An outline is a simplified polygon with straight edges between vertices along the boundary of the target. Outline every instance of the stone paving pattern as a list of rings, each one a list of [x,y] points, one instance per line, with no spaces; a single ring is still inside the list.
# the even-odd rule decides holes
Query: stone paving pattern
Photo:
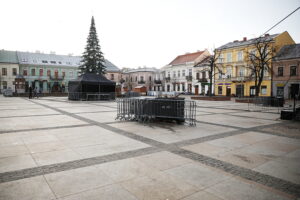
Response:
[[[266,199],[275,200],[296,199],[300,197],[300,125],[297,123],[279,120],[278,110],[274,109],[261,112],[249,112],[247,104],[228,102],[197,101],[197,127],[167,123],[159,123],[141,124],[136,122],[116,121],[116,102],[69,102],[65,97],[50,97],[30,100],[23,98],[8,98],[0,97],[0,200],[21,199],[126,199],[182,199],[186,200],[201,199],[205,200]]]

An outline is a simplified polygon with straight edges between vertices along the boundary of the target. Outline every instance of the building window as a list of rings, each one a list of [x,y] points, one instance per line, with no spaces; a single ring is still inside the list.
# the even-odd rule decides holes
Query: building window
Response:
[[[223,54],[220,54],[218,58],[218,63],[223,63],[224,61],[224,59]]]
[[[56,61],[50,61],[51,64],[56,64]]]
[[[205,79],[206,77],[206,72],[202,72],[202,78]]]
[[[7,74],[7,68],[2,68],[2,76],[6,76]]]
[[[177,84],[177,91],[180,91],[180,84]]]
[[[284,87],[277,87],[277,97],[283,97],[284,95]]]
[[[73,71],[70,71],[69,73],[69,77],[73,78]]]
[[[297,67],[295,66],[290,66],[290,76],[296,76],[297,74]]]
[[[111,80],[114,80],[114,74],[110,74],[111,78],[110,76]]]
[[[218,86],[218,94],[221,95],[222,95],[222,89],[223,87],[222,86]]]
[[[278,76],[283,76],[283,67],[278,67]]]
[[[65,71],[63,71],[62,74],[63,77],[65,77]]]
[[[176,71],[173,71],[173,78],[177,77],[176,76]],[[174,91],[175,91],[175,90],[174,89]]]
[[[48,61],[44,60],[42,60],[42,63],[48,63]]]
[[[149,77],[149,81],[152,81],[152,77],[150,75]]]
[[[244,77],[245,71],[244,67],[240,67],[239,70],[239,75],[240,77]]]
[[[180,77],[180,70],[178,70],[178,77]]]
[[[182,91],[185,91],[185,85],[186,84],[182,83]]]
[[[232,62],[232,53],[227,53],[227,62]]]
[[[56,68],[54,72],[55,77],[58,77],[58,70]]]
[[[47,70],[47,76],[51,76],[51,70]]]
[[[231,67],[227,67],[226,72],[227,70],[226,76],[227,78],[231,78],[232,74],[232,68]]]
[[[43,69],[40,69],[39,72],[40,76],[43,76]]]
[[[141,83],[142,82],[144,81],[144,77],[142,75],[140,78]]]
[[[23,76],[27,76],[27,69],[23,69]]]
[[[2,83],[3,89],[7,89],[7,81],[3,81]]]
[[[261,93],[262,95],[266,95],[267,93],[267,86],[261,86]]]
[[[170,79],[170,72],[168,72],[168,76]]]
[[[62,62],[60,61],[57,63],[62,64]]]
[[[12,75],[15,76],[17,75],[17,68],[13,68]]]
[[[196,79],[200,79],[200,73],[198,71],[196,74]]]
[[[244,52],[240,51],[238,53],[238,61],[243,61],[243,53]]]
[[[192,69],[189,69],[189,76],[192,76]]]
[[[35,69],[31,69],[31,76],[35,76],[36,72],[35,74]]]

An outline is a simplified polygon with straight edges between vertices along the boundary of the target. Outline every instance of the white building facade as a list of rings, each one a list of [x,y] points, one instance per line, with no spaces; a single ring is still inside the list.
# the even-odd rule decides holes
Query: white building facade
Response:
[[[199,81],[196,77],[195,67],[194,66],[210,55],[208,51],[204,50],[205,51],[200,51],[193,53],[189,53],[182,55],[177,56],[171,63],[161,69],[162,74],[163,72],[164,80],[164,91],[169,92],[177,92],[192,93],[199,94]]]

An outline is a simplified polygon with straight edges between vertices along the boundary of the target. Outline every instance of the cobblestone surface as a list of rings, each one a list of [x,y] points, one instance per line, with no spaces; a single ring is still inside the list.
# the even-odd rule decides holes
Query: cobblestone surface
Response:
[[[186,150],[182,149],[183,146],[195,144],[241,134],[250,131],[257,131],[268,134],[277,135],[267,131],[260,131],[260,129],[273,126],[274,125],[265,125],[252,128],[243,128],[235,126],[217,124],[199,121],[200,123],[204,123],[212,125],[216,125],[236,129],[236,130],[205,137],[183,141],[170,144],[167,144],[129,132],[113,127],[108,124],[97,122],[62,110],[36,101],[30,101],[37,104],[54,110],[60,113],[80,120],[88,123],[88,125],[95,125],[123,136],[148,144],[152,147],[108,155],[84,159],[56,164],[9,172],[3,173],[0,174],[0,182],[7,182],[20,179],[67,170],[89,166],[114,161],[144,155],[150,154],[161,151],[168,151],[175,154],[212,167],[219,169],[236,176],[276,189],[295,196],[300,197],[300,185],[294,183],[261,173],[226,162]],[[106,107],[112,107],[111,105]]]
[[[47,174],[63,171],[79,168],[95,165],[118,160],[130,158],[154,153],[160,151],[159,149],[152,147],[148,147],[146,148],[124,152],[111,154],[103,156],[94,157],[78,160],[61,163],[48,165],[20,170],[7,172],[3,173],[0,173],[0,183],[8,182],[21,179]]]
[[[274,177],[264,174],[245,168],[234,165],[233,164],[222,161],[206,156],[195,153],[192,152],[187,150],[181,149],[171,150],[172,153],[179,155],[183,157],[188,158],[206,165],[219,169],[231,174],[259,183],[276,189],[300,197],[300,185],[296,184]]]

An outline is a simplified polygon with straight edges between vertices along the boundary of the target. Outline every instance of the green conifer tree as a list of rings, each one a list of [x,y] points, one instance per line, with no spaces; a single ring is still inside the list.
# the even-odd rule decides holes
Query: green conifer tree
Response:
[[[92,17],[90,29],[89,34],[87,40],[87,44],[85,50],[85,51],[82,56],[82,65],[79,66],[79,73],[81,74],[90,73],[101,74],[105,74],[106,68],[104,64],[105,62],[103,54],[101,51],[101,47],[100,47],[98,38],[95,25],[94,18],[95,17]]]

